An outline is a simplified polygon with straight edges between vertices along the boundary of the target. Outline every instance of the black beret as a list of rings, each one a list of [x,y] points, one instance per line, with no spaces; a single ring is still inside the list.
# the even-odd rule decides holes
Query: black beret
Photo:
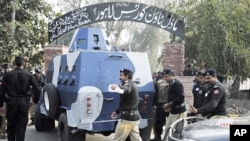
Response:
[[[123,69],[120,70],[120,74],[122,72],[126,74],[133,74],[133,72],[131,70],[123,68]]]
[[[15,61],[16,63],[19,62],[24,62],[26,60],[22,57],[20,56],[16,56],[18,57],[15,57]]]
[[[8,63],[5,63],[3,66],[3,68],[7,68],[10,67]]]
[[[163,75],[166,75],[170,73],[174,73],[173,72],[172,70],[167,68],[168,69],[164,69],[163,71]]]
[[[196,72],[196,75],[202,75],[203,76],[204,75],[206,71],[204,70],[200,70]]]
[[[216,76],[216,70],[211,68],[212,69],[208,69],[205,74],[207,77],[207,75]]]
[[[36,73],[40,73],[42,71],[37,67],[36,66],[35,71]]]

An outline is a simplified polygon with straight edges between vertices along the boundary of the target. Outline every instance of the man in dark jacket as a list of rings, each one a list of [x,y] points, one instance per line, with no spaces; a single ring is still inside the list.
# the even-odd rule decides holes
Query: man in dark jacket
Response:
[[[116,127],[115,134],[113,140],[116,141],[125,141],[129,135],[131,141],[141,141],[141,138],[139,132],[139,114],[138,110],[139,98],[139,94],[135,85],[133,81],[132,82],[133,73],[131,70],[127,69],[121,69],[120,72],[120,80],[122,84],[123,85],[119,85],[115,84],[111,85],[111,89],[116,91],[121,94],[120,97],[120,102],[119,106],[116,111],[114,111],[111,115],[112,119],[116,118],[117,114],[121,114],[120,118]]]
[[[165,80],[169,83],[168,94],[168,102],[163,105],[163,109],[170,112],[166,122],[166,126],[165,129],[167,132],[173,122],[181,118],[183,118],[187,115],[186,110],[185,103],[184,88],[182,83],[175,77],[174,72],[170,69],[164,69],[163,75]]]
[[[46,80],[45,76],[42,72],[37,66],[35,69],[35,72],[34,77],[35,77],[38,84],[41,89],[42,89],[46,82]],[[35,114],[36,104],[32,103],[31,107],[30,108],[30,118],[31,122],[27,125],[31,126],[35,124],[34,122],[34,118]],[[36,90],[31,89],[32,98],[33,98],[35,91]]]
[[[205,74],[204,76],[206,80],[209,84],[209,87],[207,93],[205,93],[203,100],[204,102],[202,106],[197,108],[190,104],[190,111],[193,113],[202,114],[207,116],[207,118],[218,118],[225,117],[227,116],[226,107],[226,94],[225,89],[222,83],[219,82],[216,76],[216,70],[214,69],[208,69]]]
[[[22,57],[18,56],[16,57],[15,58],[15,63],[16,67],[14,70],[7,72],[3,79],[2,84],[0,88],[0,107],[4,106],[3,105],[4,97],[5,92],[7,95],[6,101],[7,107],[6,111],[7,123],[7,135],[8,141],[25,141],[25,136],[26,128],[28,121],[29,102],[30,96],[28,95],[27,94],[30,89],[30,85],[36,91],[36,95],[34,96],[33,103],[37,103],[39,99],[40,89],[36,81],[34,76],[30,73],[24,70],[25,64],[25,59]]]
[[[160,141],[162,140],[161,136],[163,131],[163,126],[164,126],[166,122],[166,118],[168,117],[169,113],[170,112],[165,112],[163,108],[162,107],[167,101],[168,103],[168,93],[167,93],[169,85],[167,81],[161,77],[158,81],[155,82],[155,95],[153,104],[155,112],[155,128],[154,139],[150,140],[153,141]],[[161,75],[163,74],[161,71]]]

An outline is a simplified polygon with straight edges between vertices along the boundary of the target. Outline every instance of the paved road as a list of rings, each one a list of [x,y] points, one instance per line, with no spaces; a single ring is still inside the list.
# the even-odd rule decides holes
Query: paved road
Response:
[[[34,126],[28,126],[27,129],[26,133],[26,137],[25,141],[57,141],[57,137],[56,128],[54,131],[44,132],[37,132]],[[86,137],[86,141],[112,141],[112,133],[111,135],[107,137],[100,134],[91,135],[87,134]],[[0,141],[7,141],[7,139],[2,140],[1,138]]]
[[[57,141],[57,133],[56,128],[54,131],[44,132],[37,132],[34,126],[27,126],[26,135],[26,137],[25,141]],[[86,136],[86,141],[112,141],[113,134],[112,134],[109,136],[104,136],[100,134],[96,134],[92,135],[88,134]],[[2,140],[1,138],[0,141],[7,141],[7,139]]]

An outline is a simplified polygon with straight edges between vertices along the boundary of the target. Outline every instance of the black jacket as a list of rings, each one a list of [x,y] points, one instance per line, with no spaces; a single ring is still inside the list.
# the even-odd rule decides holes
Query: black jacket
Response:
[[[125,83],[120,86],[120,88],[124,90],[124,93],[120,95],[120,103],[119,107],[116,111],[116,113],[119,113],[123,111],[138,110],[139,98],[139,94],[136,87],[131,79],[125,82]],[[122,115],[121,113],[121,119],[129,120],[134,121],[139,120],[139,115],[137,114],[131,116],[129,115]]]
[[[204,98],[205,102],[203,106],[197,109],[197,113],[202,113],[200,114],[207,115],[209,117],[216,115],[220,115],[225,116],[227,115],[226,108],[226,94],[224,86],[218,81],[209,87],[209,88],[207,93],[205,93]]]
[[[33,99],[34,103],[37,103],[39,99],[40,93],[40,89],[37,82],[32,74],[18,67],[13,70],[8,72],[7,72],[5,76],[3,77],[2,84],[0,87],[0,106],[2,106],[4,100],[5,92],[9,98],[14,97],[24,97],[28,96],[28,92],[30,89],[30,85],[36,92],[36,94]]]
[[[173,114],[178,114],[182,113],[186,111],[185,102],[184,89],[183,85],[178,79],[174,78],[170,83],[169,85],[168,94],[168,102],[172,102],[173,104],[170,111],[172,115]]]

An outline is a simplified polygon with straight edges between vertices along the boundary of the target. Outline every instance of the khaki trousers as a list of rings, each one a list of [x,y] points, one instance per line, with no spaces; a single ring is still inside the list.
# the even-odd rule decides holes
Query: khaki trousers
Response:
[[[2,121],[3,119],[2,124],[1,126],[0,124],[0,136],[2,133],[6,133],[6,121],[7,123],[5,114],[6,112],[6,104],[5,102],[2,108],[1,106],[0,112],[0,116],[2,116]]]
[[[118,123],[116,127],[115,132],[113,139],[115,141],[125,141],[129,135],[131,141],[142,141],[142,140],[139,133],[139,120],[137,121],[131,121],[120,119],[119,118]]]
[[[166,124],[165,131],[169,131],[168,130],[173,122],[177,121],[175,120],[181,119],[187,117],[187,112],[182,112],[184,113],[177,114],[173,114],[169,113],[169,115],[166,121]]]

